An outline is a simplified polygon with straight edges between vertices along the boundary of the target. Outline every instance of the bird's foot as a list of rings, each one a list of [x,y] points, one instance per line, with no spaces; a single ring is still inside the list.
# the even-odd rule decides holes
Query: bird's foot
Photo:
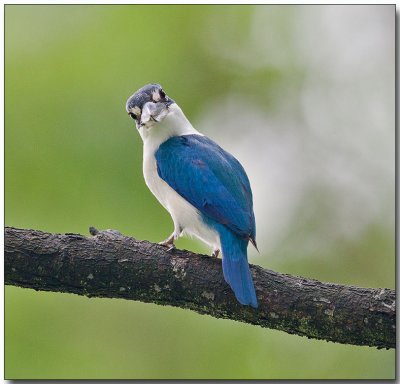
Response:
[[[163,245],[167,248],[167,252],[170,252],[176,249],[176,248],[175,244],[171,244],[167,245],[168,244],[161,244]]]
[[[175,237],[175,236],[173,233],[170,237],[163,241],[159,243],[161,245],[167,248],[167,251],[171,251],[175,249],[176,249],[176,247],[174,243]]]
[[[220,251],[219,249],[215,249],[212,254],[211,256],[217,258],[218,258]]]

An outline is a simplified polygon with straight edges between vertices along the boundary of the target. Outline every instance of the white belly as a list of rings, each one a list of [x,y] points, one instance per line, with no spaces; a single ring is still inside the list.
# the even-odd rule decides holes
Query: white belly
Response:
[[[158,175],[154,151],[148,151],[145,145],[144,152],[143,171],[146,184],[161,204],[165,207],[172,217],[174,224],[176,238],[182,234],[192,235],[198,238],[210,246],[215,249],[220,249],[220,243],[218,233],[204,223],[198,210],[183,198],[164,181]]]

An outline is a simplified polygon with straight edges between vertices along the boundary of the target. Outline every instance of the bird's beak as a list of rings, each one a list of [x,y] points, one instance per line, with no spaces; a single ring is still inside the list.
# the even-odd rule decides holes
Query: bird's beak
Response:
[[[173,101],[168,99],[158,103],[150,102],[146,103],[143,107],[139,123],[139,127],[145,126],[146,128],[150,128],[156,123],[160,123],[168,114],[169,105],[171,105]]]
[[[143,127],[148,128],[150,127],[146,125],[148,121],[158,122],[158,121],[155,117],[151,116],[150,116],[149,120],[146,122],[144,122],[142,123],[141,119],[137,124],[139,128]]]

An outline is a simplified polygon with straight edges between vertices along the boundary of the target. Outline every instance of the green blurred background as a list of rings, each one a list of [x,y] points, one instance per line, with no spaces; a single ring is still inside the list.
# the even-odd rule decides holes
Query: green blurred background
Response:
[[[6,225],[61,233],[72,232],[88,235],[88,227],[112,228],[142,240],[161,241],[172,231],[172,221],[145,186],[141,171],[142,143],[124,109],[125,101],[138,88],[149,82],[160,82],[168,94],[177,101],[196,128],[210,136],[238,157],[248,172],[253,188],[261,254],[250,250],[250,262],[275,270],[332,282],[364,286],[395,288],[394,205],[394,6],[169,6],[151,5],[101,6],[48,6],[5,5],[5,201]],[[179,309],[121,300],[99,299],[5,287],[5,375],[7,379],[138,378],[260,378],[395,378],[395,351],[326,343],[227,320],[220,320]],[[209,251],[196,241],[180,239],[177,246],[200,252]]]

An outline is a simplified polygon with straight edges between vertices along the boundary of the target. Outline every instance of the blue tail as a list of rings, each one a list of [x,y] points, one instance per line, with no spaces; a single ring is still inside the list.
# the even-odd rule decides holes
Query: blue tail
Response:
[[[247,258],[247,249],[248,241],[235,236],[229,229],[225,228],[219,232],[220,234],[221,244],[223,257],[222,258],[223,273],[226,281],[231,287],[238,301],[244,305],[250,305],[256,309],[258,306],[255,290]]]

